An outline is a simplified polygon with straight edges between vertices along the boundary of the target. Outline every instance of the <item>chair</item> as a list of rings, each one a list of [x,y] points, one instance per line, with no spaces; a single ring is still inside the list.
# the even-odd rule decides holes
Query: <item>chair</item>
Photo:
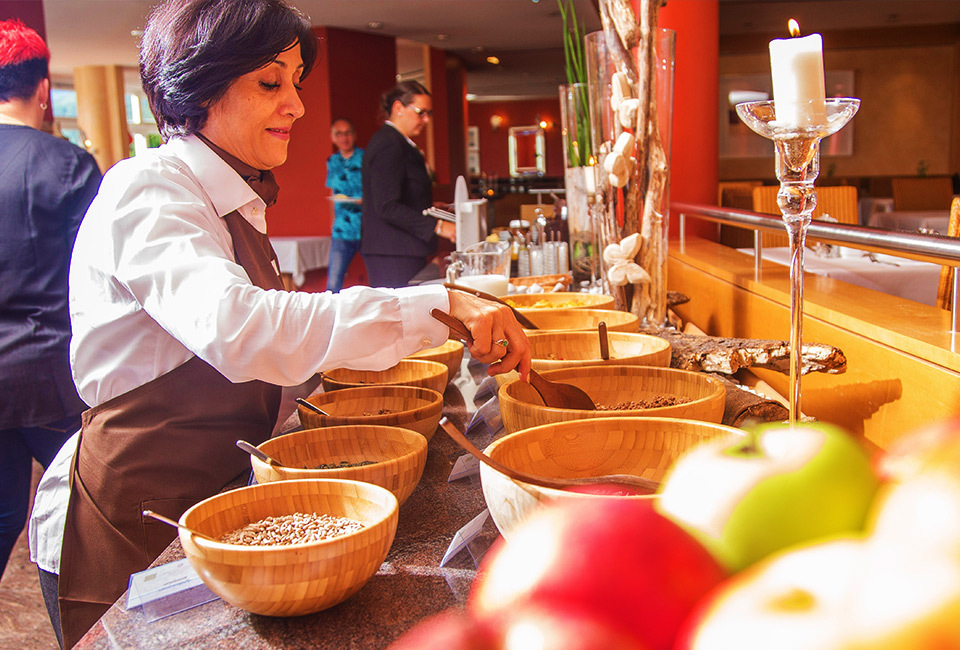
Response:
[[[752,188],[762,185],[762,181],[727,181],[718,183],[718,206],[744,210],[752,210]],[[753,229],[744,228],[725,224],[720,224],[720,244],[734,248],[753,247]]]
[[[945,206],[949,205],[953,197],[953,187],[951,178],[946,176],[936,177],[903,177],[891,179],[894,202],[894,210],[899,211],[910,211],[943,210]]]
[[[939,281],[937,297],[937,306],[943,309],[952,309],[952,283],[953,267],[944,265],[941,270]],[[960,196],[952,199],[951,205],[949,223],[947,235],[953,237],[960,237]]]
[[[852,186],[830,186],[817,188],[817,204],[812,214],[813,219],[818,219],[826,214],[836,219],[838,223],[855,224],[859,223],[857,187]],[[762,186],[753,189],[753,212],[780,216],[781,214],[777,201],[778,186]],[[786,234],[763,233],[762,238],[762,246],[767,247],[777,247],[790,245]]]
[[[750,209],[749,206],[745,207],[738,205],[728,205],[727,200],[735,199],[743,195],[749,200],[753,188],[763,184],[762,180],[751,180],[747,181],[722,181],[718,182],[718,206]]]

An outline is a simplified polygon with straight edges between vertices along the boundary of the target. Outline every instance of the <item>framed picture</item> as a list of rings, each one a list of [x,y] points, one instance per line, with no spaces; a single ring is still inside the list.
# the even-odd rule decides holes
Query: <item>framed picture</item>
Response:
[[[472,150],[467,152],[467,167],[469,176],[477,177],[481,176],[480,157],[479,151]]]
[[[467,130],[467,149],[471,151],[479,150],[479,126],[469,126]]]
[[[769,72],[763,74],[721,75],[719,81],[719,158],[747,158],[774,157],[774,146],[772,142],[754,133],[738,118],[735,107],[737,103],[772,99],[772,84]],[[850,70],[825,71],[826,97],[854,97],[854,72]],[[853,123],[851,122],[836,134],[824,139],[821,144],[821,155],[848,156],[853,155]]]

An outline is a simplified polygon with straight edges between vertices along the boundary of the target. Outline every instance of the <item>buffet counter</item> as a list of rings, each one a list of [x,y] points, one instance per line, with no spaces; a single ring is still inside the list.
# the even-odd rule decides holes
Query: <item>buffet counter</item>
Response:
[[[454,461],[465,452],[440,429],[429,442],[425,471],[412,496],[399,508],[399,524],[391,550],[376,575],[348,600],[327,610],[301,617],[281,618],[250,614],[219,599],[149,623],[139,609],[125,610],[125,593],[75,647],[79,650],[127,648],[292,648],[315,647],[340,648],[383,648],[422,619],[434,613],[464,603],[476,570],[471,554],[466,550],[452,558],[443,568],[439,565],[455,533],[486,508],[477,476],[447,483]],[[464,360],[460,379],[448,384],[444,397],[444,414],[462,430],[469,413],[476,410],[472,402],[476,379],[466,375],[468,362]],[[491,519],[487,520],[476,543],[478,548],[487,548],[499,535]],[[184,558],[178,538],[174,540],[153,566]],[[483,426],[478,433],[470,435],[472,442],[483,448],[493,439]]]
[[[829,277],[806,274],[803,341],[832,345],[844,351],[848,362],[845,374],[811,373],[802,379],[802,408],[805,414],[839,425],[881,447],[923,423],[954,416],[960,407],[960,339],[950,331],[950,312],[858,286]],[[680,317],[713,336],[787,340],[790,334],[790,268],[764,260],[760,277],[754,277],[754,258],[712,241],[687,237],[686,243],[669,242],[668,287],[691,297],[689,302],[674,308]],[[788,377],[778,373],[756,369],[752,371],[781,394],[788,394]]]

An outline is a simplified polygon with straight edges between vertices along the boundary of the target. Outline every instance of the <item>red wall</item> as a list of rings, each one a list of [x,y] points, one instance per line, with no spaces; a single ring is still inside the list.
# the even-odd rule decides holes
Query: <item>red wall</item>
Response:
[[[541,99],[495,102],[471,102],[468,107],[468,124],[479,128],[479,147],[481,170],[489,176],[495,174],[501,177],[509,177],[508,138],[509,128],[517,126],[529,126],[537,123],[537,116],[551,124],[545,131],[546,163],[546,176],[563,176],[563,157],[561,135],[559,98]],[[496,113],[505,118],[498,130],[494,132],[490,123],[490,117]]]
[[[14,18],[18,18],[27,26],[35,30],[46,41],[45,22],[42,0],[0,0],[0,20],[8,20]]]
[[[394,38],[319,26],[315,31],[319,37],[319,58],[309,77],[305,80],[301,94],[306,110],[305,115],[295,123],[287,162],[275,170],[281,190],[277,203],[268,212],[270,235],[285,236],[330,235],[332,220],[332,205],[328,198],[330,192],[326,187],[326,159],[334,150],[330,136],[330,125],[333,118],[344,116],[354,121],[360,147],[366,143],[379,126],[378,110],[380,95],[394,85],[396,70],[396,50]]]
[[[718,128],[716,112],[718,90],[719,10],[718,0],[699,0],[695,2],[669,2],[660,12],[659,27],[676,30],[676,52],[675,83],[672,140],[671,200],[713,205],[716,201],[718,174]],[[716,226],[691,220],[688,229],[708,238],[715,238]],[[678,234],[678,219],[672,219],[670,226],[671,234]]]

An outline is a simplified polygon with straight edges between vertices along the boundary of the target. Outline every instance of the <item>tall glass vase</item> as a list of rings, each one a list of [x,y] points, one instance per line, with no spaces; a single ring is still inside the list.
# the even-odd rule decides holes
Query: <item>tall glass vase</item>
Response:
[[[579,287],[592,287],[596,285],[599,273],[599,261],[596,236],[592,212],[596,199],[594,176],[595,157],[592,144],[588,100],[588,86],[584,82],[560,86],[559,91],[564,161],[565,196],[570,248],[570,265],[575,285]]]
[[[596,213],[603,216],[597,225],[601,278],[605,291],[615,297],[618,308],[631,311],[639,317],[644,328],[656,330],[666,324],[667,246],[668,239],[670,159],[672,134],[675,31],[657,28],[653,33],[653,50],[639,46],[628,52],[620,46],[609,48],[603,31],[588,34],[585,39],[589,85],[591,125],[598,160],[597,188],[603,208]]]

